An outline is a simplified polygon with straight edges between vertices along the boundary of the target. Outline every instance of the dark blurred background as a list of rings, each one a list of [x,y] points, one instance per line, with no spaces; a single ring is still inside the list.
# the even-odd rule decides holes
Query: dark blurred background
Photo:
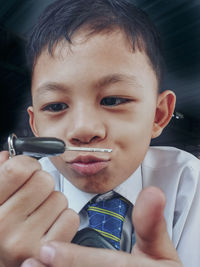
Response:
[[[166,66],[166,74],[163,88],[173,90],[177,96],[177,101],[175,113],[170,123],[163,133],[162,136],[152,141],[152,145],[161,145],[174,146],[190,152],[200,158],[200,0],[132,0],[139,6],[146,11],[157,26],[162,36]],[[19,136],[30,136],[31,132],[28,123],[28,117],[26,113],[27,106],[30,104],[30,81],[26,65],[25,54],[24,50],[27,36],[33,24],[42,11],[52,0],[0,0],[0,102],[0,149],[2,149],[3,144],[6,140],[9,133],[14,132]]]

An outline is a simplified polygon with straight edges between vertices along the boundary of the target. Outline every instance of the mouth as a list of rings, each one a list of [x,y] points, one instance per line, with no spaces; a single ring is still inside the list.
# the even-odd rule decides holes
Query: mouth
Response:
[[[71,166],[72,169],[79,174],[85,176],[89,176],[97,174],[99,172],[105,168],[108,167],[108,162],[109,164],[110,159],[105,158],[101,158],[92,156],[78,156],[78,157],[69,162],[68,162]]]

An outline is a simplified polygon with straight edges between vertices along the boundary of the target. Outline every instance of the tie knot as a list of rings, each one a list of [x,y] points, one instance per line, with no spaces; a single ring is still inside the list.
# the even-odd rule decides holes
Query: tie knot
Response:
[[[128,203],[125,199],[119,196],[114,196],[114,197],[110,199],[104,200],[94,203],[89,204],[87,209],[89,218],[90,227],[93,229],[97,231],[105,237],[115,248],[120,249],[120,243],[123,223],[128,209],[129,204]]]

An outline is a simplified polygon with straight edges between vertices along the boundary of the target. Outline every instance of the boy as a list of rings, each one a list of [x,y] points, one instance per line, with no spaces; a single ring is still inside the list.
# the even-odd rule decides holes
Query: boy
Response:
[[[136,8],[132,3],[125,0],[59,0],[48,7],[33,31],[29,45],[30,61],[32,65],[32,106],[28,108],[31,127],[35,136],[52,136],[60,138],[69,146],[112,148],[112,154],[66,152],[61,156],[41,159],[42,171],[38,162],[25,156],[19,156],[7,161],[5,154],[1,154],[1,187],[0,230],[1,246],[0,251],[2,266],[18,266],[25,258],[32,257],[24,262],[21,266],[112,266],[182,266],[176,252],[177,251],[184,266],[199,266],[200,258],[196,251],[199,246],[199,228],[200,218],[197,211],[200,207],[199,194],[199,161],[187,153],[173,148],[149,148],[150,139],[159,136],[170,120],[174,110],[175,96],[172,91],[159,92],[162,82],[162,58],[159,46],[159,38],[153,26],[144,13]],[[90,220],[86,208],[90,201],[96,200],[95,205],[103,199],[109,200],[114,191],[130,203],[127,208],[119,246],[124,252],[81,247],[69,243],[79,229],[90,226]],[[163,194],[158,188],[164,192],[166,198],[165,221],[163,215],[165,202]],[[57,190],[63,193],[54,192],[53,176]],[[77,214],[73,210],[80,214],[80,227]],[[132,208],[133,214],[134,230],[132,226]],[[135,243],[132,254],[128,254]],[[59,242],[48,243],[51,239]],[[144,191],[139,195],[140,191],[146,187]]]

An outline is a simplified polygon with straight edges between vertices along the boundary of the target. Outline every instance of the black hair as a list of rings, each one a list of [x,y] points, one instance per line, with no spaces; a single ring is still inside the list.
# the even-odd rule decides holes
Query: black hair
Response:
[[[27,46],[27,57],[29,66],[32,71],[35,61],[44,49],[47,48],[52,55],[54,45],[63,39],[67,40],[70,44],[73,44],[72,39],[74,33],[86,25],[90,35],[119,28],[124,31],[131,43],[133,51],[137,49],[145,52],[149,59],[149,61],[157,77],[159,90],[161,87],[163,76],[163,59],[161,49],[161,44],[160,37],[155,27],[145,12],[137,7],[129,0],[57,0],[51,4],[46,8],[31,32]]]

